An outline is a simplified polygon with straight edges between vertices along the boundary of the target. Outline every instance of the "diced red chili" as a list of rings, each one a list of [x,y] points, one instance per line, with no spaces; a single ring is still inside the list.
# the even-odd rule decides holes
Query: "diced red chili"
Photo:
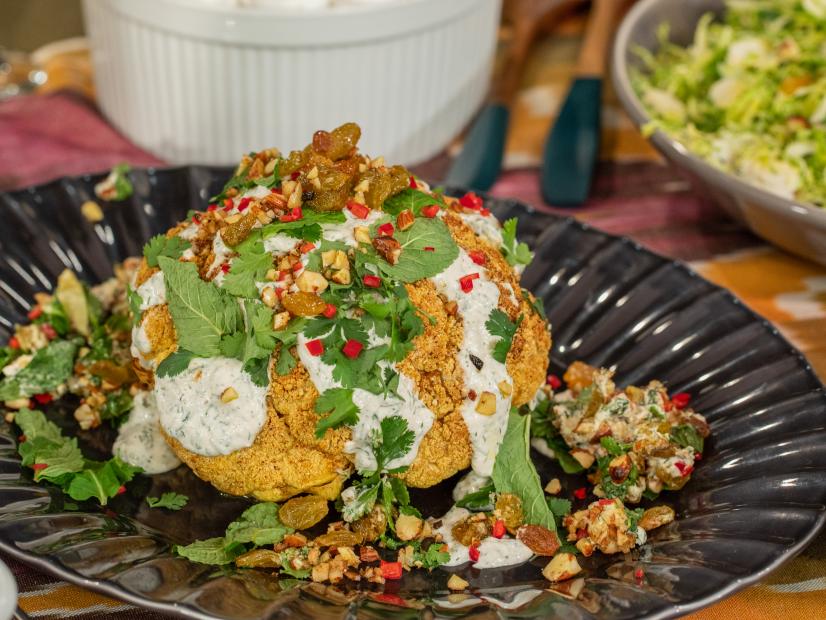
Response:
[[[674,464],[677,469],[680,473],[682,477],[686,477],[690,475],[693,471],[693,465],[687,464],[682,461],[676,461]]]
[[[395,230],[392,223],[388,222],[381,225],[377,228],[377,232],[382,236],[391,236],[394,234]]]
[[[614,504],[614,499],[604,498],[599,500],[598,504],[601,506],[606,506]]]
[[[576,536],[577,540],[581,540],[587,536],[587,529],[585,528],[581,528],[576,531]]]
[[[327,318],[332,318],[336,316],[337,312],[337,306],[328,303],[324,311],[323,310],[323,315]]]
[[[436,216],[441,208],[437,205],[431,205],[424,207],[421,211],[422,215],[428,218],[432,218]]]
[[[45,463],[36,463],[31,466],[31,468],[35,471],[40,471],[46,469],[49,465]]]
[[[350,359],[354,359],[358,357],[363,348],[363,344],[355,339],[348,339],[342,349],[343,354]]]
[[[208,204],[207,211],[209,212],[213,212],[217,210],[218,206],[217,204],[210,204],[209,206]]]
[[[504,521],[501,519],[497,519],[494,524],[492,531],[492,534],[495,538],[500,539],[505,535],[506,529]]]
[[[41,316],[43,312],[42,306],[37,305],[29,311],[28,315],[27,315],[30,320],[34,320]]]
[[[479,547],[478,543],[470,546],[468,550],[469,559],[473,562],[477,562],[480,558],[480,554]]]
[[[585,487],[581,487],[574,490],[573,494],[576,499],[581,500],[585,499],[587,491]]]
[[[316,247],[314,243],[310,242],[306,242],[306,243],[301,244],[300,249],[299,247],[301,253],[307,253],[311,251]]]
[[[378,288],[381,286],[382,282],[381,278],[377,276],[373,275],[366,275],[362,278],[364,285],[370,288]]]
[[[431,246],[427,246],[423,248],[424,251],[433,252],[435,252],[435,247]]]
[[[561,379],[557,375],[553,374],[548,374],[546,382],[552,389],[556,390],[560,388],[562,384]]]
[[[459,202],[463,207],[474,210],[478,210],[482,208],[483,204],[482,199],[472,192],[467,193],[459,199]]]
[[[199,226],[200,223],[200,217],[197,213],[192,216],[192,222]]]
[[[290,174],[290,179],[292,180],[296,180],[300,175],[301,174],[300,171],[295,171]]]
[[[699,461],[702,460],[702,453],[698,452],[695,452],[694,457],[695,461]]]
[[[229,272],[230,268],[230,264],[226,263],[223,263],[221,266],[221,271],[225,274]]]
[[[319,338],[314,340],[308,341],[305,345],[309,353],[313,356],[320,356],[324,351],[324,347],[323,343]]]
[[[45,405],[53,401],[53,397],[50,393],[41,393],[39,394],[33,394],[33,398],[37,403],[41,405]]]
[[[642,568],[637,568],[634,573],[634,576],[637,582],[641,584],[644,580],[645,574]]]
[[[348,209],[356,218],[360,219],[364,219],[369,216],[370,210],[367,206],[354,200],[349,200],[347,204]]]
[[[474,263],[481,266],[485,265],[487,261],[487,257],[485,253],[479,250],[474,250],[469,252],[469,256]]]
[[[301,270],[303,267],[303,265],[299,260],[292,265],[292,268],[293,272],[297,272]]]
[[[51,324],[45,323],[41,325],[41,330],[44,335],[50,340],[57,338],[58,334]]]
[[[461,277],[459,280],[460,285],[463,292],[468,293],[473,290],[473,281],[480,277],[479,273],[472,273]]]
[[[686,392],[681,392],[675,394],[671,396],[671,401],[678,410],[684,409],[689,403],[691,399],[691,395]]]
[[[8,346],[12,349],[19,349],[20,347],[19,340],[15,337],[14,336],[10,338],[8,342]]]
[[[240,200],[238,207],[238,211],[241,212],[245,210],[248,207],[252,200],[253,199],[249,197],[245,197]]]
[[[411,175],[409,178],[409,187],[412,189],[417,189],[418,187],[417,183],[414,177]]]
[[[282,193],[282,189],[281,191],[280,187],[275,187],[271,189],[271,193],[281,195]]]
[[[126,487],[123,485],[122,485],[118,488],[117,493],[117,495],[120,495],[125,493],[126,491]]]
[[[380,563],[380,568],[382,576],[387,580],[396,580],[401,579],[403,570],[400,562],[389,562],[382,560]]]
[[[491,211],[490,210],[486,208],[482,208],[481,210],[480,208],[480,215],[484,216],[486,217],[491,215]]]

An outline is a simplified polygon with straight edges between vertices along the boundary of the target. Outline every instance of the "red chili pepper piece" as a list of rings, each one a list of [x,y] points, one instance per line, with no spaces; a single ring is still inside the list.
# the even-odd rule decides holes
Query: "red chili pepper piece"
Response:
[[[303,268],[303,264],[299,261],[298,261],[292,265],[292,269],[294,273],[295,272],[299,271]]]
[[[699,461],[702,460],[702,453],[698,452],[695,452],[694,457],[695,461]]]
[[[34,400],[39,404],[44,405],[48,404],[48,403],[52,402],[53,398],[52,394],[46,393],[37,394],[33,395]]]
[[[555,390],[559,389],[562,385],[561,379],[557,376],[553,374],[548,374],[546,382],[551,388]]]
[[[686,392],[681,392],[675,394],[671,396],[671,401],[678,410],[685,408],[691,400],[691,395]]]
[[[13,349],[19,349],[20,347],[19,340],[15,337],[11,337],[8,342],[8,346]]]
[[[57,338],[58,334],[51,324],[45,323],[41,325],[41,330],[46,337],[50,340]]]
[[[481,210],[480,208],[480,215],[484,216],[486,217],[491,215],[491,211],[490,210],[486,208],[482,208]]]
[[[387,562],[383,560],[380,563],[380,569],[383,577],[387,580],[396,580],[401,579],[403,570],[400,562]]]
[[[614,504],[614,499],[604,498],[599,500],[598,504],[601,506],[605,506]]]
[[[287,223],[291,222],[296,221],[297,217],[296,219],[292,214],[284,214],[279,217],[279,221],[283,223]]]
[[[480,558],[479,544],[474,544],[469,547],[468,551],[469,559],[473,562],[477,562]]]
[[[363,344],[355,339],[348,339],[342,349],[343,354],[350,359],[354,359],[358,357],[363,348]]]
[[[479,273],[472,273],[461,277],[459,280],[460,285],[463,292],[468,293],[473,290],[473,280],[477,279],[480,277]]]
[[[200,223],[200,217],[197,213],[192,216],[192,222],[199,226]]]
[[[587,536],[587,529],[585,528],[581,528],[576,531],[576,536],[577,540],[581,540]]]
[[[663,406],[663,408],[665,412],[669,412],[673,410],[674,406],[673,402],[669,400],[665,400]]]
[[[370,288],[378,288],[382,285],[382,280],[378,276],[372,275],[365,275],[363,278],[364,285]]]
[[[423,248],[424,251],[433,252],[435,252],[435,248],[432,246],[427,246]]]
[[[229,211],[234,207],[234,203],[232,199],[230,198],[225,198],[223,202],[224,206],[224,211]]]
[[[295,171],[290,174],[290,179],[292,180],[296,180],[300,175],[300,171]]]
[[[409,187],[412,189],[417,189],[418,187],[417,183],[414,177],[411,175],[409,178]]]
[[[18,438],[18,440],[20,443],[24,443],[27,439],[26,435],[25,434],[21,434]]]
[[[481,266],[485,265],[487,261],[487,257],[485,253],[479,250],[476,250],[469,252],[469,256],[474,263]]]
[[[238,206],[238,211],[241,212],[243,211],[248,207],[252,200],[252,198],[248,197],[246,197],[241,199]]]
[[[394,234],[395,230],[392,224],[388,222],[381,225],[377,228],[377,232],[382,236],[391,236]]]
[[[585,499],[587,491],[585,487],[581,487],[574,490],[573,494],[576,499],[581,500]]]
[[[680,473],[682,477],[686,477],[690,475],[693,471],[693,465],[687,464],[682,461],[676,461],[674,464],[677,469]]]
[[[337,312],[337,306],[328,303],[324,311],[323,310],[323,315],[327,318],[332,318],[336,316]]]
[[[221,266],[221,270],[224,274],[228,273],[230,269],[230,265],[227,263],[223,263]]]
[[[494,524],[492,534],[495,538],[500,539],[505,535],[506,529],[504,521],[501,519],[497,519]]]
[[[441,208],[437,205],[430,205],[425,207],[421,210],[421,214],[427,218],[431,218],[435,217],[438,213]]]
[[[210,204],[209,206],[208,204],[207,211],[209,212],[213,212],[217,210],[218,206],[217,204]]]
[[[323,343],[319,338],[314,340],[308,341],[305,345],[309,353],[313,356],[320,356],[324,351],[324,347]]]
[[[124,494],[126,491],[126,487],[123,485],[122,485],[118,488],[117,493],[119,495]]]
[[[31,466],[31,468],[35,471],[40,471],[46,469],[49,465],[45,463],[36,463]]]
[[[645,574],[642,568],[639,568],[635,570],[634,575],[635,578],[638,583],[642,583],[644,579],[645,575]]]
[[[349,200],[347,204],[347,208],[356,218],[360,219],[364,219],[369,216],[370,210],[367,206],[354,200]]]
[[[271,189],[271,193],[281,195],[282,193],[281,189],[277,187]]]
[[[34,320],[41,316],[43,312],[43,309],[38,305],[31,309],[27,315],[30,320]]]
[[[314,243],[310,242],[306,242],[301,245],[299,249],[301,253],[307,253],[311,251],[316,247]]]
[[[469,209],[478,210],[482,208],[483,204],[482,199],[473,192],[467,193],[459,199],[459,203],[464,207]]]

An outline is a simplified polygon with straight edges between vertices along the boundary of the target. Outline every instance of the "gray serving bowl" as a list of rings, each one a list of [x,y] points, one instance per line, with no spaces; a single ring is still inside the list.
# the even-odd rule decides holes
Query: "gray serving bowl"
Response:
[[[733,217],[748,226],[755,234],[788,251],[826,265],[826,209],[786,199],[761,189],[716,168],[690,153],[686,147],[661,131],[656,131],[650,138],[651,143],[701,190],[709,195]],[[614,87],[625,110],[639,127],[651,120],[631,85],[629,69],[640,64],[634,50],[636,45],[654,52],[658,46],[656,34],[657,28],[663,22],[670,23],[670,40],[683,45],[690,43],[698,20],[706,11],[721,15],[724,9],[724,0],[640,0],[629,12],[621,24],[614,42],[611,68]]]

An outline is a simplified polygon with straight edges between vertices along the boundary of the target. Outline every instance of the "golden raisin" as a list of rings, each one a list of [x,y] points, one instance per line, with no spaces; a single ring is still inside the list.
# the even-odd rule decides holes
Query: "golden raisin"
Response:
[[[378,539],[385,531],[387,522],[384,510],[378,506],[375,506],[370,513],[352,523],[352,529],[363,537],[363,541],[372,541]]]
[[[225,244],[231,247],[235,247],[247,239],[253,227],[258,221],[254,213],[248,213],[240,219],[224,228],[221,232],[221,236]]]
[[[355,532],[347,530],[335,530],[318,536],[315,540],[316,545],[320,547],[327,547],[331,546],[338,547],[352,547],[362,542],[362,536]]]
[[[580,361],[576,361],[570,364],[563,377],[568,387],[576,393],[593,383],[597,368]]]
[[[296,497],[289,500],[280,507],[278,515],[283,524],[296,530],[308,529],[322,520],[328,513],[328,504],[326,499],[316,495],[305,495],[307,496]]]
[[[282,296],[282,303],[286,309],[292,314],[298,316],[316,316],[322,313],[326,309],[327,305],[320,296],[314,293],[300,291]]]
[[[495,506],[495,509],[499,516],[504,522],[507,530],[512,534],[524,523],[524,516],[521,501],[519,497],[513,494],[507,493],[503,493],[498,496]]]
[[[235,559],[235,566],[247,568],[276,568],[281,567],[280,554],[270,549],[255,549],[241,555]]]
[[[451,531],[454,538],[461,544],[469,547],[479,542],[490,535],[491,530],[490,521],[486,518],[478,518],[485,516],[480,514],[478,515],[472,515],[455,524]]]

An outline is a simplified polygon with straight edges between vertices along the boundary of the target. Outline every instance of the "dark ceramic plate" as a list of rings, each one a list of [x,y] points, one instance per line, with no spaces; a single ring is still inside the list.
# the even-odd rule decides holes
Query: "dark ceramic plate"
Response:
[[[648,252],[628,240],[609,236],[569,219],[540,215],[513,201],[489,201],[498,217],[520,216],[521,236],[536,247],[536,259],[524,276],[523,284],[543,299],[554,328],[553,368],[558,372],[574,358],[616,368],[618,384],[663,379],[672,390],[691,392],[696,408],[710,420],[714,436],[690,484],[679,494],[663,495],[677,510],[678,522],[654,532],[649,543],[631,554],[583,559],[587,577],[585,590],[576,602],[547,591],[540,573],[542,561],[499,571],[464,571],[474,595],[461,601],[447,599],[446,572],[410,574],[380,591],[327,588],[287,581],[254,571],[220,571],[171,556],[170,545],[216,535],[244,508],[245,500],[221,496],[183,467],[162,476],[142,477],[104,510],[66,511],[58,492],[32,483],[28,472],[21,472],[12,429],[0,425],[0,550],[74,583],[151,608],[193,618],[377,618],[460,617],[483,618],[667,618],[705,606],[760,578],[799,551],[816,535],[826,515],[826,394],[804,358],[771,327],[728,294],[681,266]],[[189,209],[201,207],[229,174],[226,170],[194,167],[133,172],[136,194],[125,203],[106,207],[106,220],[92,226],[78,212],[99,176],[66,179],[0,197],[0,342],[5,342],[14,321],[23,321],[33,292],[49,289],[62,268],[71,267],[92,283],[111,275],[113,262],[139,253],[144,240],[167,229]],[[430,515],[446,510],[451,480],[435,488],[415,493],[414,502]],[[171,489],[190,495],[190,503],[178,513],[149,509],[143,499]],[[110,436],[78,433],[85,451],[105,453]],[[534,454],[543,480],[560,473],[554,463]],[[584,480],[562,476],[568,497]],[[73,433],[71,416],[49,412]]]

